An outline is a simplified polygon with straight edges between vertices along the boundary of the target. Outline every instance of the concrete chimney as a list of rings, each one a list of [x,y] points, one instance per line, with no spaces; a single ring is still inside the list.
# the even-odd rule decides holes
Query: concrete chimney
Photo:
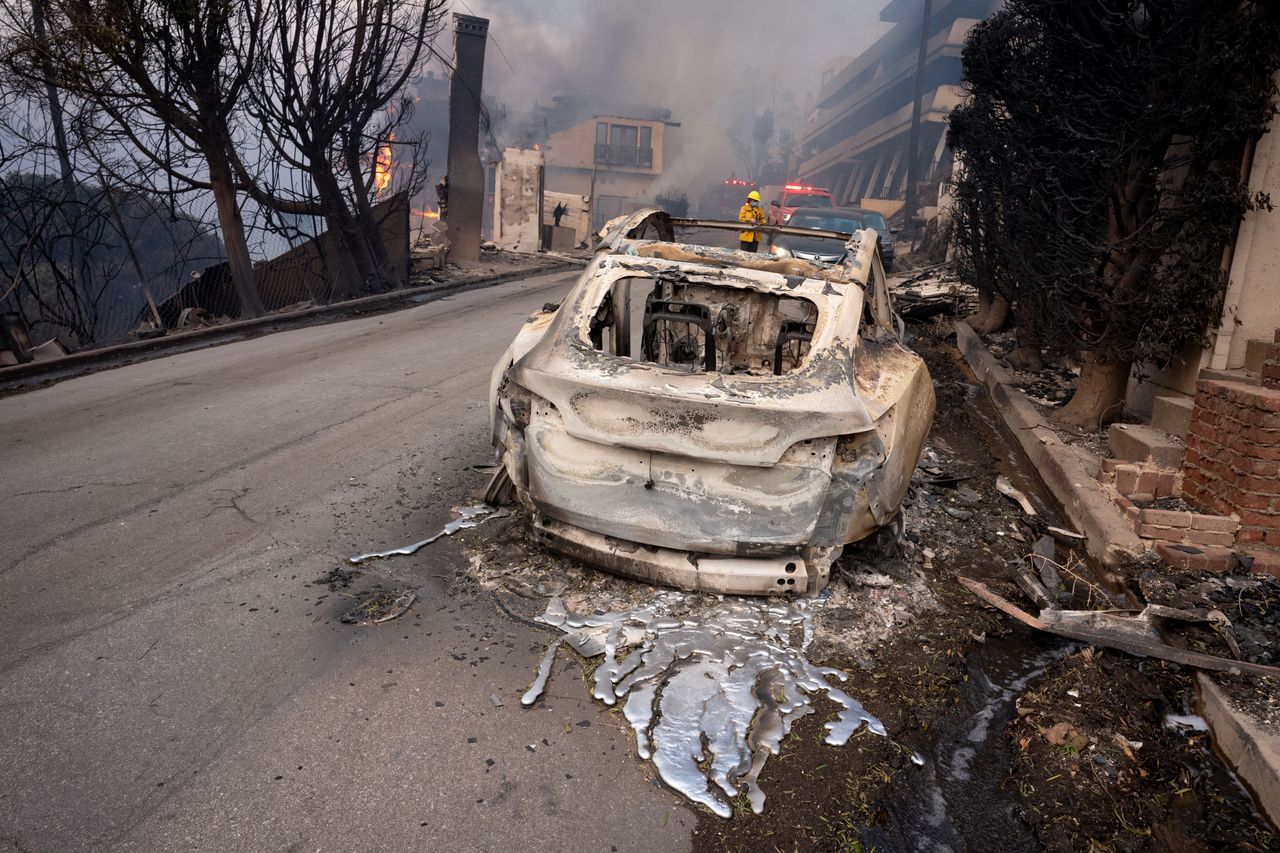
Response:
[[[453,13],[454,55],[450,89],[448,164],[448,199],[447,222],[451,256],[455,259],[474,261],[479,260],[485,177],[479,154],[479,130],[484,60],[489,19]]]

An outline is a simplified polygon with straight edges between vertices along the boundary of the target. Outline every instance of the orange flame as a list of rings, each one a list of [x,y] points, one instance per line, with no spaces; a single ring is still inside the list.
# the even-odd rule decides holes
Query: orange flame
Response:
[[[391,182],[392,152],[390,142],[381,145],[375,158],[374,169],[374,183],[375,193],[380,193],[387,189]]]
[[[433,220],[437,220],[440,218],[440,214],[436,211],[428,208],[428,209],[414,209],[414,215],[424,219]]]

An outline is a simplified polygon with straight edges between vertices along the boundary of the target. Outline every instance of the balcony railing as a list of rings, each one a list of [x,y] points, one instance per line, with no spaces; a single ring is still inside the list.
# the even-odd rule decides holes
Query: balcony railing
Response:
[[[651,168],[653,164],[653,148],[644,147],[595,144],[594,160],[597,165],[624,166],[646,168]]]

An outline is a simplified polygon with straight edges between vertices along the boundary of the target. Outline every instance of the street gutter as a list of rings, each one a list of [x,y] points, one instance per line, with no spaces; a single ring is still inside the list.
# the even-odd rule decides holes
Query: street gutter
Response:
[[[958,347],[972,371],[984,385],[997,411],[1073,525],[1086,536],[1086,551],[1105,566],[1112,567],[1134,560],[1146,551],[1145,545],[1132,529],[1116,505],[1103,491],[1097,477],[1102,459],[1086,450],[1061,443],[1056,431],[1049,427],[1038,408],[1014,385],[1008,371],[1001,367],[966,321],[959,320],[954,323]]]
[[[1248,786],[1273,824],[1280,826],[1280,735],[1264,731],[1250,715],[1234,708],[1226,694],[1207,672],[1199,672],[1196,676],[1201,714],[1210,729],[1215,744],[1229,763]]]
[[[1087,536],[1086,550],[1106,566],[1115,566],[1140,556],[1146,549],[1111,499],[1103,492],[1096,477],[1102,461],[1093,453],[1061,443],[1056,433],[1045,422],[1042,415],[1021,390],[1013,386],[1008,371],[1001,367],[968,323],[960,319],[954,323],[958,347],[978,379],[983,382],[996,409],[1045,483],[1074,525]],[[1280,736],[1264,731],[1248,713],[1237,710],[1208,673],[1196,672],[1200,711],[1220,752],[1250,788],[1272,822],[1280,826]]]
[[[331,304],[272,314],[263,317],[237,321],[217,326],[172,334],[73,353],[53,360],[32,362],[0,368],[0,396],[21,392],[85,374],[153,358],[230,343],[287,329],[336,321],[355,315],[378,313],[425,303],[473,290],[505,283],[518,279],[554,273],[585,266],[586,261],[564,258],[548,263],[525,266],[494,275],[464,277],[450,281],[412,287]]]

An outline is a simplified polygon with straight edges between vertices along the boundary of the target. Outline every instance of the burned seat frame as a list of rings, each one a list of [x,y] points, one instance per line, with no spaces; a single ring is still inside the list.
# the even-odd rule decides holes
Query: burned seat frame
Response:
[[[642,341],[642,350],[646,359],[654,362],[658,362],[659,336],[664,324],[674,324],[689,327],[696,327],[702,331],[704,343],[703,368],[710,372],[716,370],[716,341],[709,309],[704,305],[685,301],[654,299],[650,297],[646,308]]]

